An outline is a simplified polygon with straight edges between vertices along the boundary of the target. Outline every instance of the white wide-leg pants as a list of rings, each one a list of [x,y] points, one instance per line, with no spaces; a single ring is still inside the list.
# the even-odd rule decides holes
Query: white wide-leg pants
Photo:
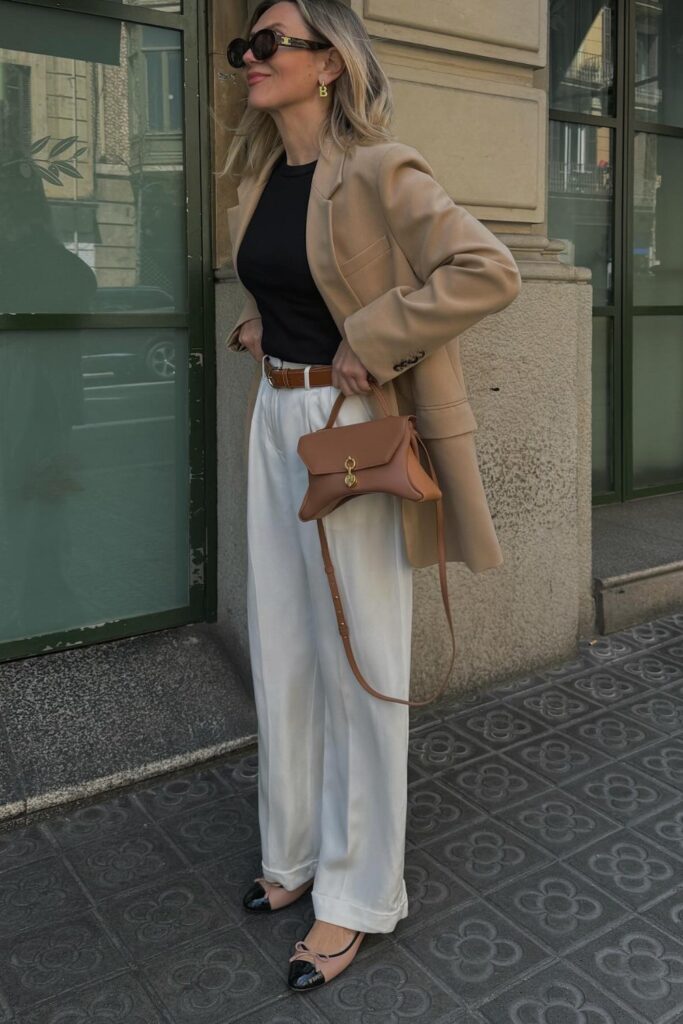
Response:
[[[312,898],[316,919],[367,932],[390,932],[409,913],[404,873],[409,707],[380,700],[363,689],[350,668],[338,629],[315,521],[301,522],[297,514],[308,484],[308,473],[296,450],[299,436],[324,426],[339,390],[331,386],[274,389],[267,381],[263,365],[249,437],[247,520],[248,540],[248,628],[258,726],[258,798],[263,876],[292,890],[315,875]],[[412,568],[407,558],[401,524],[400,499],[383,493],[357,496],[327,515],[324,523],[355,656],[367,681],[382,693],[406,699],[409,695],[412,609]],[[376,413],[365,394],[344,399],[336,423],[340,425],[372,419]],[[302,367],[306,364],[268,357],[274,366]]]

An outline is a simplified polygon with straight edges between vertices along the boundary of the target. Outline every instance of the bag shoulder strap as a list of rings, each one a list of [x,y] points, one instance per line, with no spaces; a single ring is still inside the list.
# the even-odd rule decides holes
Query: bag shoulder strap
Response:
[[[450,664],[441,684],[432,696],[425,700],[414,701],[391,697],[381,693],[372,687],[365,679],[358,666],[351,647],[349,627],[346,620],[327,540],[322,517],[316,520],[319,534],[325,570],[330,588],[337,618],[339,632],[342,639],[350,666],[361,685],[370,693],[380,699],[412,706],[421,706],[431,703],[444,691],[454,664],[455,654],[455,639],[447,585],[445,537],[442,498],[435,500],[440,584],[443,604],[451,635],[452,649]],[[429,467],[430,476],[436,482],[436,476],[432,462],[427,449],[421,437],[416,433],[416,439],[424,451]]]

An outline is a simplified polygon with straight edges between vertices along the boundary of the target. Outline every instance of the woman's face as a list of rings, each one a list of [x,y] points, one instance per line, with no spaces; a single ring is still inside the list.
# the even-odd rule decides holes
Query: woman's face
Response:
[[[317,94],[319,79],[328,51],[311,51],[301,48],[279,46],[272,58],[262,61],[256,60],[250,48],[245,52],[243,73],[247,83],[249,104],[255,108],[272,111],[309,101]],[[312,40],[313,36],[303,20],[295,4],[283,0],[267,10],[252,27],[252,34],[263,28],[273,28],[285,35]],[[248,81],[254,75],[254,82]],[[257,74],[264,77],[256,78]]]

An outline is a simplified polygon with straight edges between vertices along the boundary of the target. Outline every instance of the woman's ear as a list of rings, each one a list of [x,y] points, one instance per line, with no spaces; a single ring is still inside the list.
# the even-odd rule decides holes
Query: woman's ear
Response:
[[[328,85],[342,75],[345,69],[345,65],[340,53],[336,48],[332,47],[330,50],[326,51],[326,58],[322,70],[326,77]],[[327,78],[328,75],[332,75],[332,78]]]

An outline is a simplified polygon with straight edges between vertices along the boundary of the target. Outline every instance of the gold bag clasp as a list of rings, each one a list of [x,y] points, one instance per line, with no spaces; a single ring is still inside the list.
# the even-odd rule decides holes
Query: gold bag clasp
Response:
[[[356,461],[352,456],[348,456],[345,460],[344,465],[347,471],[345,478],[345,483],[347,487],[354,487],[357,483],[357,477],[352,471],[356,465]]]

